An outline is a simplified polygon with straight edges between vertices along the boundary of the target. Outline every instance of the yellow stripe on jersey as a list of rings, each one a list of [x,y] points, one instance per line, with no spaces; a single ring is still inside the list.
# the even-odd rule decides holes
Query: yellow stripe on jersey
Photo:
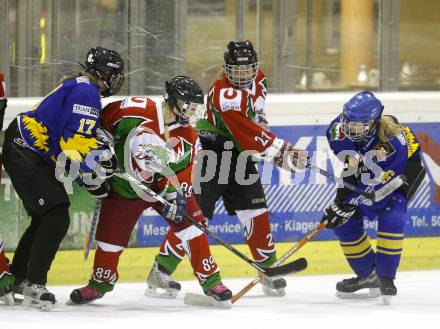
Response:
[[[22,116],[22,122],[24,125],[24,129],[28,130],[33,140],[33,144],[32,146],[45,153],[49,151],[48,142],[49,137],[46,132],[48,132],[47,127],[43,126],[43,124],[39,122],[34,118],[25,116]]]
[[[62,137],[60,141],[60,146],[62,150],[70,160],[75,161],[83,161],[85,155],[87,155],[90,151],[98,148],[96,138],[93,137],[89,138],[78,134],[74,134],[73,137],[67,139],[66,142]]]
[[[39,105],[40,105],[42,101],[52,94],[59,89],[62,85],[61,83],[60,85],[59,85],[52,90],[52,91],[39,101],[32,107],[32,110],[36,110]]]
[[[415,137],[411,131],[409,127],[404,127],[403,133],[407,143],[408,154],[408,158],[409,158],[418,150],[420,146],[418,142],[417,144],[415,141]]]

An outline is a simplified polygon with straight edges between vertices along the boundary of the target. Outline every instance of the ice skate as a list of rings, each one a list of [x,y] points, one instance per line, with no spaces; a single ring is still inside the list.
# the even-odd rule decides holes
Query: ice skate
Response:
[[[27,280],[19,280],[16,278],[15,277],[15,281],[12,286],[13,292],[14,303],[17,304],[22,304],[23,300],[23,291],[24,287],[27,283]]]
[[[164,269],[159,266],[158,262],[155,262],[151,270],[147,279],[147,288],[144,294],[148,297],[157,298],[175,298],[178,294],[181,289],[181,284],[171,279],[170,274],[166,273]]]
[[[383,302],[386,305],[390,305],[391,299],[392,297],[397,295],[397,289],[395,285],[394,284],[394,280],[389,278],[379,277],[379,284],[380,292],[382,296]]]
[[[233,305],[232,304],[230,300],[232,297],[232,291],[227,288],[227,287],[220,283],[214,286],[210,289],[207,291],[205,291],[206,296],[210,297],[212,299],[211,304],[211,306],[214,306],[222,308],[229,308]]]
[[[284,278],[280,277],[272,277],[270,278],[266,276],[261,276],[260,280],[264,294],[268,296],[281,297],[285,296],[286,292],[285,289],[287,284]]]
[[[45,285],[28,282],[24,285],[23,292],[23,300],[22,305],[26,307],[33,307],[37,308],[41,310],[49,310],[55,306],[56,302],[55,295],[48,291]]]
[[[361,278],[357,277],[348,279],[344,279],[336,284],[336,296],[343,299],[356,299],[375,298],[380,296],[379,285],[379,280],[376,274],[374,272],[365,278]],[[368,292],[357,293],[358,291],[365,289],[369,289]]]
[[[7,305],[11,306],[15,304],[13,294],[13,289],[12,287],[14,280],[13,276],[11,274],[7,272],[3,272],[0,276],[0,301],[1,301]]]
[[[81,288],[75,289],[71,292],[70,296],[70,300],[67,304],[86,304],[98,299],[102,298],[104,295],[104,293],[98,291],[88,286],[86,286]]]

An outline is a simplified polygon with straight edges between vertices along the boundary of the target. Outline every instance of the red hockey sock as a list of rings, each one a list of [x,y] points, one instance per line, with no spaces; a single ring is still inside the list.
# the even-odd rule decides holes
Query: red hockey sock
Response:
[[[7,272],[10,273],[8,262],[8,260],[5,255],[4,250],[3,243],[0,239],[0,276],[3,272]]]
[[[160,247],[159,253],[156,257],[156,261],[158,262],[160,266],[166,269],[170,274],[173,273],[185,255],[185,251],[182,245],[182,241],[176,236],[174,232],[170,229],[167,234]]]
[[[189,257],[194,274],[205,291],[218,284],[221,282],[220,273],[217,265],[211,253],[206,235],[195,227],[192,226],[176,234],[182,241],[182,245]]]
[[[253,257],[255,261],[259,262],[264,266],[270,266],[275,262],[276,258],[276,252],[270,227],[269,214],[267,210],[261,214],[248,219],[248,220],[244,228],[246,236],[246,241],[249,247]],[[243,212],[240,216],[240,220],[244,223]]]
[[[104,251],[98,246],[95,254],[93,272],[92,277],[89,282],[89,286],[90,286],[99,291],[104,293],[113,290],[114,286],[118,279],[118,273],[117,268],[120,256],[123,250],[115,251]]]

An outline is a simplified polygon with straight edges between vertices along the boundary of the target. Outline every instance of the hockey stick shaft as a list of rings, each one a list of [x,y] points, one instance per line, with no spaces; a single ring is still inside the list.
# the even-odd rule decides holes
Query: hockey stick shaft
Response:
[[[95,231],[99,217],[100,210],[101,206],[101,199],[97,199],[90,228],[89,234],[85,237],[84,246],[85,246],[84,253],[84,261],[88,260],[88,256],[90,251],[94,236]]]
[[[308,168],[317,172],[326,177],[334,180],[341,184],[348,189],[373,201],[375,200],[375,194],[366,192],[360,189],[356,186],[348,182],[343,180],[343,178],[335,176],[327,171],[314,165],[309,161],[307,165]]]
[[[223,240],[210,230],[202,224],[198,222],[191,217],[186,214],[184,218],[190,222],[200,230],[202,231],[218,243],[255,268],[262,273],[269,276],[284,275],[295,271],[302,270],[303,268],[304,259],[297,263],[293,262],[280,267],[266,268],[262,267],[231,245]],[[162,204],[166,205],[170,203],[162,197],[133,177],[121,169],[117,169],[116,172],[117,176],[121,177],[128,181],[133,183],[140,188],[146,193],[153,198]]]
[[[292,255],[296,252],[310,240],[325,228],[327,224],[327,221],[324,221],[317,227],[312,231],[306,235],[303,239],[298,242],[284,254],[272,265],[273,267],[281,265],[285,261]],[[237,293],[232,296],[231,301],[233,304],[242,297],[255,286],[258,284],[261,278],[259,275],[258,277],[254,278],[250,283],[243,288]]]

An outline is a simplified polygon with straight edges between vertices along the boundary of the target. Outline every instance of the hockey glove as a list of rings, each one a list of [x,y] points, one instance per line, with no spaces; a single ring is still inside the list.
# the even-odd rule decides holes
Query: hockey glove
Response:
[[[114,175],[114,173],[117,168],[117,159],[115,153],[110,150],[105,150],[105,155],[102,156],[103,160],[100,159],[98,162],[99,167],[98,174],[100,178],[107,179]]]
[[[97,128],[96,134],[96,138],[99,149],[103,152],[100,155],[98,162],[99,167],[98,174],[100,178],[106,179],[112,177],[117,167],[117,159],[114,150],[114,138],[109,132],[102,128]]]
[[[90,194],[94,197],[99,199],[107,197],[110,189],[109,185],[107,181],[105,181],[100,185],[86,185],[86,187]]]
[[[103,149],[107,149],[111,146],[112,147],[114,147],[114,138],[111,133],[106,130],[102,128],[97,128],[96,133],[96,139],[99,146]]]
[[[355,205],[339,203],[339,202],[335,200],[324,210],[324,214],[321,220],[321,223],[327,220],[326,228],[333,229],[340,226],[344,224],[354,215],[356,211],[356,207]]]
[[[284,141],[276,156],[274,158],[273,163],[277,166],[290,171],[294,172],[298,170],[304,170],[307,166],[308,161],[308,157],[305,151],[294,148],[294,147],[291,143]]]
[[[185,196],[177,192],[173,192],[169,193],[166,193],[164,197],[168,202],[161,210],[160,214],[167,219],[179,224],[183,221],[185,214],[186,216],[187,206]]]

